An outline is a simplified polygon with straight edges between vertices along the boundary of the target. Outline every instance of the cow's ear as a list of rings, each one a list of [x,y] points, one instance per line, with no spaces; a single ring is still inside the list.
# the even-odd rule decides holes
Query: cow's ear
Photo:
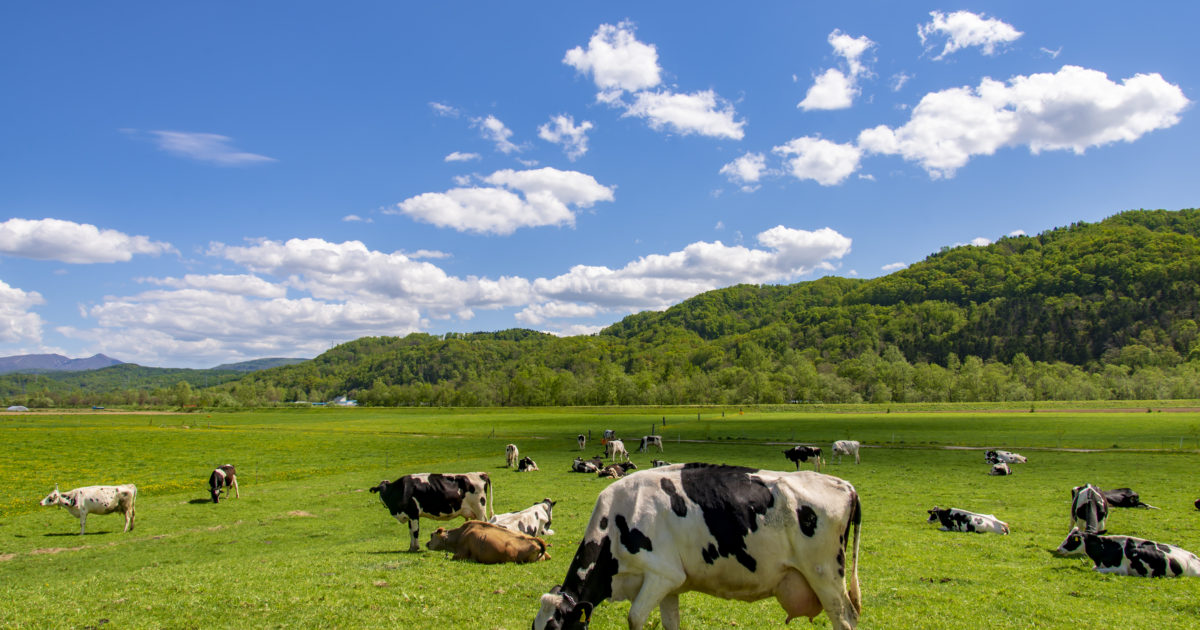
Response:
[[[561,592],[561,585],[555,585],[549,592],[549,594],[557,594]]]

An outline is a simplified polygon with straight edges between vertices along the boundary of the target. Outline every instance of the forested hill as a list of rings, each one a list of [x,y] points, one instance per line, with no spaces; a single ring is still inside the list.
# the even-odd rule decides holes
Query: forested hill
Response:
[[[1200,347],[1197,328],[1200,269],[1200,210],[1125,212],[1095,224],[1079,223],[1033,236],[1007,237],[992,245],[947,248],[906,269],[872,280],[831,277],[785,286],[737,286],[704,293],[664,311],[634,314],[596,335],[562,338],[529,331],[364,338],[341,345],[307,363],[257,372],[225,387],[244,399],[247,389],[271,400],[323,400],[346,393],[366,404],[438,404],[461,405],[651,403],[655,404],[867,400],[889,401],[1200,397]]]

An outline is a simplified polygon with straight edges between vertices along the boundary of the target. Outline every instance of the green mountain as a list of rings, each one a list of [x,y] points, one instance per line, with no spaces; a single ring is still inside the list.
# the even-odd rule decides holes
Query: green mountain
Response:
[[[230,370],[244,372],[251,372],[269,368],[300,363],[309,360],[302,358],[261,358],[252,360],[235,363],[218,365],[212,370]]]

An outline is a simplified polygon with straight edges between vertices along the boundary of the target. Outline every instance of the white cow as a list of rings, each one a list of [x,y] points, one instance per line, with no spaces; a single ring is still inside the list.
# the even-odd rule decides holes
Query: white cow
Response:
[[[554,531],[550,529],[552,521],[552,509],[556,502],[548,498],[521,511],[494,515],[488,522],[499,525],[513,531],[536,537],[540,536],[553,535]]]
[[[656,446],[660,452],[663,452],[662,437],[658,435],[642,436],[639,447],[637,452],[648,452],[649,446]]]
[[[629,462],[629,455],[622,441],[620,440],[609,440],[605,446],[605,455],[613,460],[622,459]]]
[[[1010,530],[1007,524],[988,514],[979,514],[956,508],[941,509],[936,506],[932,509],[927,511],[929,514],[928,523],[940,523],[939,529],[943,531],[1008,534]]]
[[[860,442],[851,440],[840,440],[834,442],[832,446],[832,453],[837,459],[839,464],[842,455],[853,456],[856,464],[860,464],[860,457],[859,452],[860,446]]]
[[[61,494],[56,484],[55,490],[39,502],[43,506],[61,506],[66,508],[69,513],[80,520],[80,535],[84,534],[88,514],[107,514],[120,511],[125,517],[124,533],[130,531],[134,526],[136,490],[134,483],[115,486],[92,486],[73,489]]]
[[[508,444],[506,447],[506,467],[510,468],[517,464],[519,460],[519,452],[517,446],[514,444]]]
[[[588,525],[563,583],[543,596],[532,630],[577,630],[586,628],[593,608],[607,599],[632,601],[627,619],[630,630],[641,630],[654,607],[660,608],[663,630],[677,630],[680,626],[679,595],[692,590],[727,599],[754,601],[774,596],[783,608],[787,619],[816,616],[824,610],[835,630],[853,630],[862,611],[857,566],[862,509],[854,487],[841,479],[809,471],[782,472],[705,464],[680,464],[646,470],[617,481],[600,493]],[[852,559],[846,558],[852,528],[854,538]]]

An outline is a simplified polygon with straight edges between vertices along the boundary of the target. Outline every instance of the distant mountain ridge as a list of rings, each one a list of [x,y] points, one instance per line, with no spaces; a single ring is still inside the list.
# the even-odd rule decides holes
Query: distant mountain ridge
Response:
[[[30,354],[0,357],[0,374],[16,372],[24,372],[33,373],[59,371],[82,371],[98,369],[123,364],[124,362],[107,356],[103,354],[97,354],[87,358],[79,359],[74,359],[58,354]]]
[[[257,359],[234,363],[222,364],[211,369],[216,370],[230,370],[247,372],[251,372],[281,366],[292,365],[309,360],[304,358],[295,358],[273,357]]]

